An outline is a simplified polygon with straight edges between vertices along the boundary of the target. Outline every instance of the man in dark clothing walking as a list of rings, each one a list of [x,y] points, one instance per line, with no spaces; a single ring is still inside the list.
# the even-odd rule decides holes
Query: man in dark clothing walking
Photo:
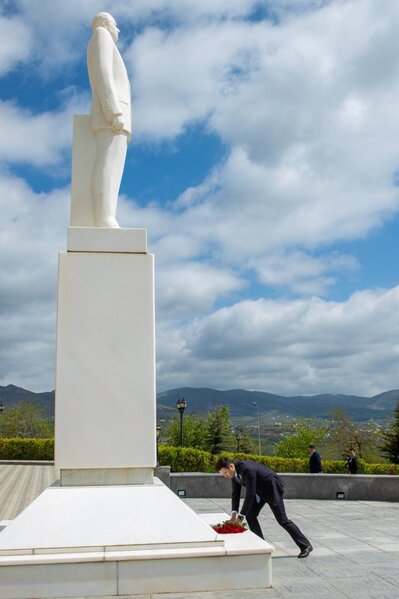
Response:
[[[264,538],[258,519],[258,515],[263,507],[267,502],[277,521],[290,535],[301,550],[297,558],[306,558],[313,549],[310,542],[303,534],[296,524],[287,518],[283,498],[283,484],[281,479],[273,470],[259,463],[249,460],[237,460],[233,461],[225,457],[221,457],[216,464],[216,469],[223,477],[232,479],[232,512],[231,521],[235,522],[246,518],[250,530],[260,537]],[[239,509],[240,495],[242,486],[246,487],[246,497],[240,511]]]
[[[348,453],[348,457],[346,465],[346,469],[349,474],[357,474],[358,472],[358,460],[356,456],[355,450],[352,448],[350,448]]]
[[[320,454],[316,451],[316,446],[312,444],[308,446],[310,455],[309,462],[309,469],[310,473],[321,473],[322,471],[322,466]]]

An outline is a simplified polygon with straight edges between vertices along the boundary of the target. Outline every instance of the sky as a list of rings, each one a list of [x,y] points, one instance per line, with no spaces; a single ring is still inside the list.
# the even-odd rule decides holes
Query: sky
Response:
[[[9,0],[0,0],[0,385],[14,384],[37,392],[54,389],[57,255],[65,249],[70,207],[70,175],[73,114],[89,113],[90,93],[86,68],[86,51],[93,15],[103,10],[113,13],[121,30],[119,44],[133,88],[133,139],[128,151],[118,206],[118,219],[122,227],[147,227],[149,250],[156,258],[157,391],[185,386],[252,389],[285,395],[343,393],[370,396],[399,387],[399,40],[399,1],[367,0]]]

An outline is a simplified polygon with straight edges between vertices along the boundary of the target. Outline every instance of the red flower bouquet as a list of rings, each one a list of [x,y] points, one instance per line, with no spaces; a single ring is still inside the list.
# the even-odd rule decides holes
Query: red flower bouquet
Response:
[[[215,531],[220,534],[227,534],[242,533],[247,531],[246,524],[238,522],[233,523],[229,520],[228,520],[218,524],[211,526]]]

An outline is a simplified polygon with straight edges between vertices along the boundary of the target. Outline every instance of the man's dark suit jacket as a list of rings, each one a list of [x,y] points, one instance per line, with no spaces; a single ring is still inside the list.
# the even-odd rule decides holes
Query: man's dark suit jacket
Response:
[[[283,493],[283,484],[280,478],[274,471],[267,467],[254,461],[246,460],[245,461],[235,460],[236,473],[241,482],[241,484],[232,478],[232,511],[238,512],[239,510],[242,515],[246,516],[256,502],[256,494],[260,497],[262,504],[266,502],[271,505],[277,505],[281,500]],[[242,484],[246,487],[246,498],[240,511],[239,504]]]
[[[347,461],[346,467],[349,473],[352,474],[357,474],[358,470],[358,461],[356,457],[355,456],[353,457],[349,457]]]
[[[318,473],[322,472],[322,467],[320,454],[316,451],[314,451],[310,456],[309,461],[309,465],[310,473]]]

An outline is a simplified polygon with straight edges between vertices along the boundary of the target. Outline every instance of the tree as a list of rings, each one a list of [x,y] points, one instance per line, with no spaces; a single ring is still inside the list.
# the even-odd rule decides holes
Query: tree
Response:
[[[234,449],[236,445],[231,430],[231,424],[229,410],[227,406],[222,406],[209,413],[206,419],[201,417],[193,416],[184,416],[183,423],[183,443],[184,447],[191,447],[204,450],[209,451],[213,454],[217,454],[223,451],[229,451]],[[168,424],[163,435],[169,444],[178,447],[180,446],[180,420],[178,416]],[[244,439],[244,444],[248,447],[249,443]]]
[[[257,451],[257,445],[254,440],[247,426],[240,425],[233,429],[232,432],[235,438],[236,442],[235,450],[240,453],[255,454]]]
[[[329,443],[341,457],[346,457],[348,449],[352,447],[356,452],[358,456],[368,462],[375,462],[380,460],[379,451],[382,436],[381,429],[374,423],[369,423],[365,429],[356,424],[346,411],[340,407],[331,412],[331,422]]]
[[[275,455],[280,457],[301,458],[309,457],[309,444],[317,445],[326,435],[328,429],[328,425],[321,426],[311,419],[305,419],[294,424],[294,433],[287,435],[279,442],[275,446]]]
[[[35,404],[23,401],[14,406],[5,409],[0,418],[0,436],[11,438],[49,438],[54,436],[53,425],[51,421],[47,418],[43,410]]]
[[[206,439],[207,433],[207,423],[205,419],[192,416],[183,416],[183,445],[186,447],[193,447],[193,448],[205,450],[207,445]],[[168,424],[163,435],[166,439],[168,444],[178,447],[180,446],[180,417],[177,417]]]
[[[330,416],[331,429],[330,442],[334,450],[338,453],[339,457],[346,457],[349,448],[352,447],[356,450],[359,449],[355,442],[355,426],[349,414],[342,408],[336,408],[330,412],[329,416]]]
[[[229,450],[235,445],[231,431],[231,425],[229,409],[226,405],[215,409],[215,411],[208,414],[207,425],[207,432],[206,439],[207,449],[213,456],[224,451]]]
[[[383,434],[383,444],[381,447],[382,452],[388,459],[391,463],[395,464],[399,464],[399,398],[398,398],[394,415],[394,420],[388,429]]]

